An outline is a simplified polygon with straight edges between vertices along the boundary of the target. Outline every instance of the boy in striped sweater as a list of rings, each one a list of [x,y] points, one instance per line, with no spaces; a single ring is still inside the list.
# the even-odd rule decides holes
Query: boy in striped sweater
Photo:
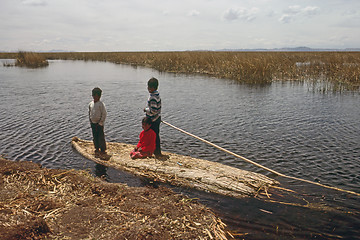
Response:
[[[155,132],[156,136],[156,148],[154,152],[155,157],[158,158],[162,157],[160,143],[160,137],[159,137],[161,118],[161,100],[160,95],[157,89],[159,84],[157,79],[153,77],[149,80],[148,81],[148,90],[150,94],[149,98],[148,99],[148,104],[144,111],[146,113],[146,117],[150,118],[152,120],[151,129]]]

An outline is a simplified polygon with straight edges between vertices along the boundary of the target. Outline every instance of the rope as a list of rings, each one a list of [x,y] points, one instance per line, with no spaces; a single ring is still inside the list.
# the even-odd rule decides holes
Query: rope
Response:
[[[177,130],[195,138],[212,146],[232,155],[243,160],[256,166],[264,169],[279,176],[299,181],[305,182],[327,188],[335,190],[344,192],[355,195],[360,196],[360,194],[355,192],[331,186],[326,185],[308,180],[290,176],[280,173],[255,162],[237,154],[230,151],[221,147],[202,138],[190,133],[171,124],[167,122],[162,120],[163,123]]]

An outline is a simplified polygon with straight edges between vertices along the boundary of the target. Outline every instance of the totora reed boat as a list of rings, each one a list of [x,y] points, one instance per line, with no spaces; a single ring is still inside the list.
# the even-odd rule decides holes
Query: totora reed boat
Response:
[[[255,196],[262,191],[266,192],[269,187],[280,184],[277,181],[258,173],[243,170],[215,162],[167,152],[162,153],[167,157],[163,159],[149,158],[132,160],[129,155],[130,151],[134,148],[134,145],[122,143],[111,142],[107,142],[107,152],[110,156],[105,160],[95,156],[94,151],[93,142],[73,137],[71,144],[82,156],[99,164],[121,170],[129,172],[135,175],[148,178],[157,181],[177,186],[186,187],[238,198]]]

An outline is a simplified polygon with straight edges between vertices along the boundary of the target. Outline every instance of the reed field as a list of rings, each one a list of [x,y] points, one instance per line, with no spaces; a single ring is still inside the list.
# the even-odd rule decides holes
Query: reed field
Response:
[[[313,87],[321,91],[358,91],[360,88],[360,52],[257,52],[215,51],[184,51],[180,52],[69,52],[47,53],[37,53],[47,59],[52,59],[106,61],[121,64],[127,64],[150,67],[160,71],[169,72],[191,74],[206,74],[213,77],[230,79],[249,84],[266,84],[276,81],[299,81],[312,83]],[[16,53],[0,53],[0,57],[5,58],[15,57]]]

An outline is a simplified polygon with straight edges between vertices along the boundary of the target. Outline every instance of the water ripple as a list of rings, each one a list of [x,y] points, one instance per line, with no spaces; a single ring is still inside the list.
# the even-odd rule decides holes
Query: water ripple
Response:
[[[106,140],[136,144],[141,130],[141,120],[148,95],[146,91],[146,81],[151,75],[160,78],[160,92],[163,103],[163,120],[212,142],[231,151],[284,174],[329,184],[360,192],[360,152],[359,95],[323,95],[306,91],[306,86],[274,83],[270,86],[254,88],[224,80],[159,73],[148,69],[139,69],[102,63],[93,63],[54,61],[48,68],[41,71],[24,71],[15,67],[5,71],[0,67],[1,90],[4,95],[0,109],[1,155],[7,155],[10,159],[32,161],[40,163],[47,167],[84,169],[95,166],[77,154],[71,147],[70,140],[75,136],[91,140],[91,131],[87,114],[87,105],[91,98],[91,89],[96,86],[100,86],[104,93],[102,99],[107,106],[108,116],[105,127]],[[167,151],[210,160],[275,177],[269,173],[173,129],[163,124],[161,130],[162,148]],[[240,220],[236,224],[246,227],[251,225],[251,229],[271,229],[274,225],[255,221]],[[285,183],[299,189],[307,188],[310,193],[313,187],[290,180]],[[282,217],[281,224],[293,226],[293,221]],[[349,202],[347,207],[358,209],[358,205]],[[317,231],[310,227],[305,231]]]

